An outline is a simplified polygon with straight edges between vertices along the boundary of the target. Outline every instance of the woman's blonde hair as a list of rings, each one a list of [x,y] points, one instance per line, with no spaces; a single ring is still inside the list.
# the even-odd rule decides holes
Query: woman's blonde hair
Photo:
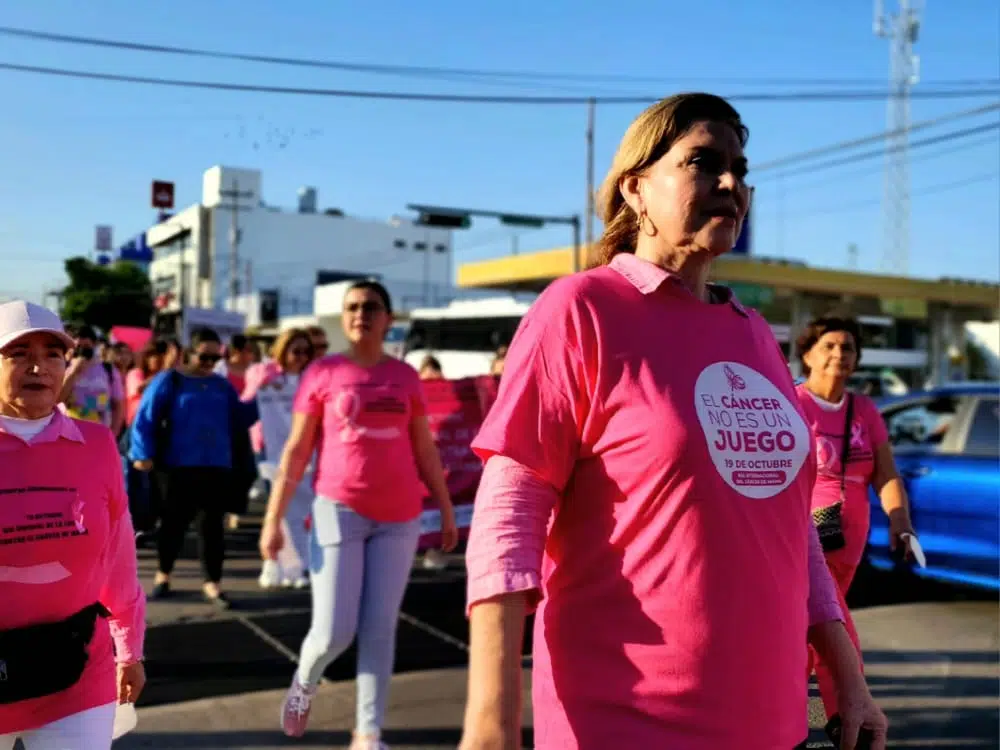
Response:
[[[310,361],[314,355],[312,340],[309,334],[305,329],[297,328],[289,328],[282,332],[276,339],[271,348],[271,354],[272,358],[279,366],[283,367],[285,358],[288,350],[296,339],[302,339],[308,346]]]
[[[605,265],[618,253],[634,253],[638,228],[638,217],[625,200],[621,192],[621,182],[627,177],[641,173],[657,161],[698,122],[721,122],[733,128],[743,147],[747,143],[749,132],[735,109],[724,98],[704,93],[683,93],[664,99],[645,110],[631,124],[624,135],[608,172],[598,192],[597,203],[598,216],[604,224],[604,231],[596,246],[598,264]]]

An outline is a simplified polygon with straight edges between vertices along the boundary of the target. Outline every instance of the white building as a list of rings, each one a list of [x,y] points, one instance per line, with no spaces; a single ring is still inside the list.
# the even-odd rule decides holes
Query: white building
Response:
[[[385,222],[351,217],[336,209],[319,210],[316,189],[301,188],[295,210],[283,210],[264,203],[261,171],[215,166],[204,172],[201,202],[182,209],[166,221],[147,230],[146,243],[155,252],[149,274],[156,294],[168,302],[161,312],[176,312],[183,306],[238,309],[247,314],[248,326],[259,322],[260,299],[275,298],[278,316],[313,314],[314,287],[360,276],[375,276],[387,285],[399,310],[447,304],[456,294],[453,285],[453,250],[451,229],[420,226],[399,217]]]

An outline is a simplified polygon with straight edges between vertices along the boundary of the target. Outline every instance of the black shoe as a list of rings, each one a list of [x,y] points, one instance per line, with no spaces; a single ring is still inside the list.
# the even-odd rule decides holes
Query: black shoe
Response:
[[[227,596],[223,592],[219,592],[217,596],[212,596],[207,593],[203,592],[203,596],[206,601],[212,604],[217,608],[221,610],[227,610],[231,608],[231,603]]]
[[[162,582],[154,585],[148,597],[149,600],[158,600],[167,598],[172,594],[169,582]]]

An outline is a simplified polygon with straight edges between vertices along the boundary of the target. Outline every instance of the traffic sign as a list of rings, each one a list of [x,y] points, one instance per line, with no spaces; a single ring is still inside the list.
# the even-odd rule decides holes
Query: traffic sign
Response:
[[[110,252],[112,249],[113,240],[112,242],[113,232],[112,227],[107,225],[97,225],[95,229],[95,240],[94,249],[99,252]]]
[[[153,208],[160,209],[170,209],[174,207],[174,195],[175,187],[174,183],[165,181],[154,180],[152,183],[151,194],[151,204]]]

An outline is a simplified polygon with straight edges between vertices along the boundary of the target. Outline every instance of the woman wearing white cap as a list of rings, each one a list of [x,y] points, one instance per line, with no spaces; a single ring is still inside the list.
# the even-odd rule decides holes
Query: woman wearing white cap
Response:
[[[73,344],[55,313],[31,303],[16,301],[0,305],[0,603],[0,750],[11,750],[19,738],[26,750],[109,750],[117,703],[134,703],[145,683],[142,653],[145,628],[145,599],[138,580],[134,536],[117,448],[110,430],[103,424],[72,419],[56,408],[66,369],[65,354]]]

